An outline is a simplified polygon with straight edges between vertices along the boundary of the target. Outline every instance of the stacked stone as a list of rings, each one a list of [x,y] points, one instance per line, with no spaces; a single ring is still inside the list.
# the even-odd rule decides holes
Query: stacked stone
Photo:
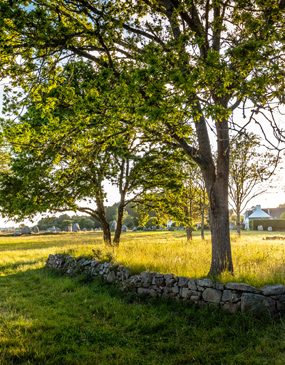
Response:
[[[93,259],[81,258],[76,259],[68,255],[50,255],[45,266],[49,268],[56,269],[68,275],[76,275],[82,273],[86,274],[92,277],[99,277],[103,280],[110,283],[119,283],[124,290],[131,290],[139,295],[155,297],[173,298],[194,303],[200,306],[213,306],[222,308],[227,311],[233,313],[240,312],[251,312],[255,315],[260,316],[266,314],[274,316],[285,312],[285,285],[278,285],[268,286],[258,289],[245,283],[230,283],[224,284],[213,281],[209,279],[192,279],[185,277],[181,277],[170,274],[162,274],[154,272],[145,272],[135,275],[130,275],[130,271],[122,265],[119,265],[108,262],[100,262]]]

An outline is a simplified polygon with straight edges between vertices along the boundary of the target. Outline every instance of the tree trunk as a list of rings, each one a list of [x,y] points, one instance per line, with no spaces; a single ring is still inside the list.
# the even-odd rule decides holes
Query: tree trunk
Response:
[[[205,187],[203,187],[202,200],[201,205],[200,203],[201,213],[201,239],[204,240],[205,238],[204,232],[205,230],[205,214],[206,198],[206,194]]]
[[[230,242],[229,219],[229,215],[228,202],[226,191],[227,191],[226,186],[220,186],[221,182],[218,182],[211,194],[210,212],[212,244],[212,257],[211,266],[209,274],[212,275],[218,275],[224,271],[228,271],[232,273],[233,269],[231,249]]]
[[[120,242],[120,238],[122,230],[122,225],[124,210],[124,202],[122,202],[119,204],[118,211],[118,215],[116,229],[115,231],[113,243],[118,246]]]
[[[197,130],[200,150],[201,149],[207,159],[201,165],[202,173],[204,178],[210,206],[210,218],[212,249],[212,257],[209,275],[218,275],[225,271],[233,272],[233,267],[231,250],[229,224],[228,192],[229,180],[229,138],[228,121],[216,122],[217,140],[217,158],[215,164],[212,158],[210,144],[206,129],[206,124],[204,120],[201,124],[197,122]]]
[[[191,241],[193,237],[192,236],[192,229],[189,225],[187,228],[186,226],[186,233],[187,241]]]
[[[241,234],[241,227],[240,214],[240,210],[241,209],[237,208],[236,215],[236,226],[237,232],[240,237]]]
[[[111,235],[110,226],[109,224],[105,219],[102,223],[102,219],[101,221],[103,232],[103,238],[104,242],[106,245],[110,245],[112,244]]]
[[[204,169],[203,173],[205,177],[206,186],[209,197],[210,207],[211,238],[212,240],[212,259],[209,274],[215,276],[220,274],[225,271],[233,272],[233,266],[230,240],[229,219],[228,197],[229,183],[229,138],[227,121],[216,123],[217,137],[217,147],[218,147],[216,164],[215,169]]]
[[[205,226],[205,208],[204,204],[203,204],[201,212],[201,239],[204,240],[205,238],[204,234]]]
[[[111,245],[112,243],[111,235],[110,226],[106,218],[104,203],[102,196],[102,194],[98,193],[96,197],[97,213],[97,217],[95,218],[99,219],[100,222],[102,226],[103,234],[103,239],[105,244],[107,245]]]
[[[201,106],[197,99],[197,108],[201,113],[200,121],[195,123],[199,149],[191,148],[184,139],[176,137],[182,147],[191,158],[200,166],[203,176],[209,200],[210,210],[211,239],[212,243],[212,260],[209,275],[218,275],[225,271],[233,272],[233,267],[231,249],[229,226],[228,192],[229,180],[229,128],[227,120],[221,121],[215,124],[217,136],[217,156],[214,162],[214,160],[208,133],[206,119],[204,118]],[[222,104],[225,108],[227,105],[227,100],[215,100],[216,105]]]

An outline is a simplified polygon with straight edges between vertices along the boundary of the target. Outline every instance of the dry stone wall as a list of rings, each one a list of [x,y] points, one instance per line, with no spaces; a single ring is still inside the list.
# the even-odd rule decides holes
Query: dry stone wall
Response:
[[[46,267],[58,270],[65,274],[72,276],[83,273],[93,277],[99,277],[109,283],[118,283],[122,289],[132,291],[140,295],[155,297],[171,298],[188,302],[194,303],[200,306],[212,306],[219,307],[231,313],[242,312],[250,312],[257,316],[269,315],[274,318],[285,312],[285,285],[278,285],[266,286],[259,289],[244,283],[237,283],[231,282],[226,284],[215,282],[207,278],[203,279],[194,279],[167,274],[163,274],[154,272],[144,272],[135,275],[131,275],[130,270],[121,265],[106,262],[102,263],[93,259],[83,258],[74,258],[68,255],[58,254],[54,255],[50,255],[46,263]]]

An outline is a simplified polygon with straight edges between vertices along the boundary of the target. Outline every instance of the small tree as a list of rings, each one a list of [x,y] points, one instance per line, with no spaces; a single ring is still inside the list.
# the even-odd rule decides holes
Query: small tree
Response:
[[[201,237],[204,238],[205,214],[208,203],[207,195],[199,169],[191,162],[181,160],[180,164],[176,164],[175,168],[177,174],[175,179],[176,183],[148,193],[141,202],[141,209],[147,214],[150,210],[155,213],[158,221],[165,223],[167,220],[172,219],[178,224],[184,226],[186,230],[186,236],[188,241],[192,240],[192,234],[196,224],[201,222]]]
[[[237,232],[240,236],[241,228],[241,213],[252,199],[265,192],[269,188],[265,188],[263,183],[269,179],[274,172],[279,159],[278,157],[268,151],[262,152],[261,140],[258,136],[252,133],[245,133],[236,136],[232,141],[231,146],[232,151],[230,161],[229,194],[231,206],[236,216],[236,222]]]

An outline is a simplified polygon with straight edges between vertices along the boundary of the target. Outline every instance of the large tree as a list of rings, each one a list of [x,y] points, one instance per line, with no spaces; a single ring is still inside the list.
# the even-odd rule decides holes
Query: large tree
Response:
[[[104,73],[95,72],[91,65],[80,62],[71,62],[54,71],[54,80],[40,80],[29,96],[29,100],[25,102],[25,112],[16,120],[3,120],[3,133],[11,146],[12,157],[9,174],[1,174],[0,187],[1,196],[0,201],[1,212],[11,217],[16,216],[20,219],[30,217],[39,212],[72,210],[87,213],[100,222],[103,232],[103,237],[106,244],[112,244],[110,225],[105,206],[106,194],[103,183],[107,180],[118,187],[117,221],[113,244],[119,245],[125,206],[152,186],[168,185],[171,175],[169,168],[174,155],[178,157],[179,151],[169,153],[163,146],[140,135],[134,127],[126,128],[125,123],[130,122],[134,116],[125,113],[124,117],[111,118],[108,103],[110,91],[103,78]],[[14,109],[15,100],[6,103],[6,108]]]
[[[118,103],[130,111],[145,116],[141,128],[162,138],[168,137],[168,141],[177,145],[200,166],[205,182],[210,204],[210,215],[212,239],[212,259],[210,273],[217,274],[225,270],[233,271],[229,229],[228,193],[229,161],[230,152],[229,133],[233,111],[240,105],[250,106],[254,114],[270,107],[270,101],[284,102],[284,1],[268,0],[259,1],[247,0],[228,1],[224,0],[135,0],[131,1],[75,0],[37,0],[12,2],[1,0],[1,74],[14,80],[14,85],[22,85],[25,93],[29,92],[40,76],[51,77],[55,62],[67,62],[68,58],[80,57],[110,71],[107,76],[112,84],[120,84],[121,98],[113,97],[115,115]],[[212,149],[209,136],[209,127],[216,135],[216,147]],[[188,137],[194,128],[197,138],[191,142]],[[275,126],[273,121],[271,125],[275,133],[283,132]]]

